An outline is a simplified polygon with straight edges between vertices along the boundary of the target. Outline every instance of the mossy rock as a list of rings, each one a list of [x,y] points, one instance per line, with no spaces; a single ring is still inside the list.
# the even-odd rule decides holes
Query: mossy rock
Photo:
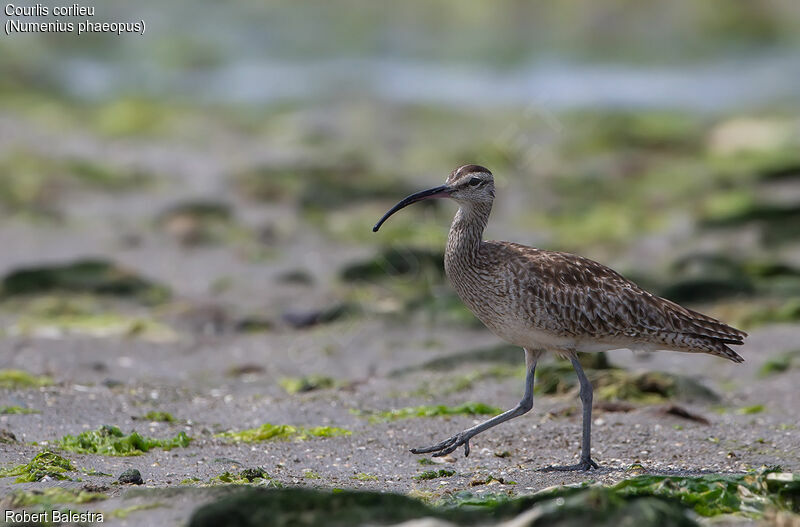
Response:
[[[337,491],[324,491],[296,488],[281,489],[243,489],[195,511],[189,522],[189,527],[241,527],[273,525],[287,526],[309,526],[318,525],[352,527],[368,523],[381,525],[436,515],[433,509],[416,500],[397,494],[371,492]]]
[[[0,283],[2,296],[9,297],[23,295],[43,294],[55,292],[71,292],[131,298],[144,302],[163,302],[171,296],[168,288],[140,276],[134,272],[108,260],[94,259],[85,259],[69,263],[33,266],[21,268],[8,273]]]
[[[755,203],[741,211],[720,217],[708,218],[702,222],[702,226],[708,228],[735,228],[750,224],[758,224],[761,228],[764,242],[770,246],[774,246],[797,241],[797,225],[800,225],[800,205],[794,204],[775,204]]]
[[[756,291],[753,284],[748,278],[731,278],[707,276],[681,279],[659,289],[659,295],[663,297],[678,303],[688,303],[705,302],[738,296],[746,296],[751,295]]]
[[[719,397],[716,393],[699,382],[689,377],[661,372],[632,372],[619,368],[610,367],[605,369],[587,369],[586,373],[593,385],[596,399],[601,400],[617,401],[621,400],[648,403],[655,403],[673,399],[689,400],[718,401]],[[535,391],[542,394],[564,394],[577,389],[578,385],[577,377],[571,364],[567,361],[561,360],[555,362],[537,365]]]
[[[374,257],[364,261],[348,265],[340,273],[341,278],[346,282],[369,281],[381,280],[399,276],[412,276],[425,273],[430,273],[438,277],[444,277],[443,258],[443,252],[419,248],[390,248],[381,252]]]
[[[626,497],[607,487],[594,487],[587,489],[561,487],[552,491],[514,500],[485,495],[473,500],[466,498],[451,506],[432,507],[410,497],[396,494],[335,489],[330,491],[296,488],[272,489],[242,489],[223,497],[215,502],[201,507],[194,512],[189,522],[190,527],[212,526],[217,527],[235,526],[240,527],[271,525],[282,526],[333,526],[388,525],[424,518],[435,518],[461,525],[487,525],[522,514],[530,514],[524,526],[570,526],[597,525],[604,526],[635,525],[639,527],[662,526],[688,527],[697,525],[688,515],[685,507],[676,502],[656,497]]]
[[[438,357],[421,364],[397,369],[390,372],[389,376],[398,376],[419,371],[449,371],[461,365],[475,363],[494,363],[516,365],[524,365],[524,351],[519,347],[508,344],[501,344],[496,346],[471,350],[464,352]]]
[[[759,173],[759,179],[766,181],[775,181],[800,180],[800,162],[791,163],[790,162],[783,165],[764,169]]]

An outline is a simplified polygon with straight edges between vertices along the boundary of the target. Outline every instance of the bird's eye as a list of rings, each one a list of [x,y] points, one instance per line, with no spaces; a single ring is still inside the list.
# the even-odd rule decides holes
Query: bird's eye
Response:
[[[470,179],[470,180],[468,183],[469,186],[476,186],[480,185],[483,181],[480,178],[474,177]]]

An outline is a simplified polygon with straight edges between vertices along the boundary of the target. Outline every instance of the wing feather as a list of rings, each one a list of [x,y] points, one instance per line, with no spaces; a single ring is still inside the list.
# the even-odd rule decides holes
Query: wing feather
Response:
[[[527,303],[528,311],[539,325],[551,326],[543,328],[565,335],[580,337],[604,338],[625,337],[670,345],[680,349],[704,351],[725,356],[735,360],[731,355],[739,357],[724,344],[741,345],[747,334],[707,315],[702,314],[650,293],[611,269],[593,260],[567,253],[542,250],[506,242],[486,242],[493,244],[495,250],[505,254],[499,256],[511,266],[510,273],[521,273],[526,279],[515,281],[515,285],[523,290],[515,292]]]

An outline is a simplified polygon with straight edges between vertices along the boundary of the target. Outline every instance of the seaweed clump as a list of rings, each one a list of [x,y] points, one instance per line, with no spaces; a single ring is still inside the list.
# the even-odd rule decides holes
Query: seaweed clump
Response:
[[[65,264],[41,265],[18,269],[5,275],[0,283],[0,290],[5,297],[62,292],[87,293],[106,296],[131,297],[146,303],[156,303],[166,301],[171,294],[167,287],[151,281],[111,261],[99,259],[84,259]]]
[[[64,472],[71,472],[76,470],[71,461],[50,451],[42,451],[33,458],[29,463],[20,465],[7,469],[0,469],[0,477],[8,477],[17,476],[15,483],[33,482],[41,480],[46,477],[57,480],[69,480],[70,478]]]
[[[187,447],[193,439],[181,430],[176,437],[165,439],[160,439],[142,436],[135,431],[125,435],[117,426],[104,425],[95,430],[83,432],[75,436],[68,434],[57,442],[58,446],[66,450],[84,454],[97,454],[111,456],[135,456],[140,455],[154,448],[160,448],[166,450],[178,447]]]
[[[476,402],[468,402],[457,406],[435,405],[424,405],[413,407],[408,407],[371,413],[367,412],[366,414],[372,422],[381,421],[387,421],[419,417],[431,417],[461,415],[473,416],[478,415],[493,415],[501,413],[502,409],[482,403]],[[352,412],[358,415],[363,413],[357,410]]]
[[[0,388],[12,389],[27,388],[32,388],[48,386],[53,384],[52,378],[45,376],[35,376],[22,370],[12,369],[4,369],[0,371]]]
[[[289,425],[274,425],[270,423],[265,423],[259,427],[255,428],[238,431],[232,431],[216,434],[216,437],[232,440],[236,442],[242,442],[249,443],[273,440],[293,440],[300,441],[312,438],[319,438],[351,435],[351,431],[340,428],[327,426],[321,426],[308,428]]]

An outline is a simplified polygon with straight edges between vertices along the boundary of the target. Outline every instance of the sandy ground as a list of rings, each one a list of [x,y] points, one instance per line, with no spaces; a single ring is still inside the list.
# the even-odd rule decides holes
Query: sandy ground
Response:
[[[718,403],[679,399],[673,402],[710,420],[708,425],[659,413],[660,406],[637,405],[631,412],[595,411],[592,455],[602,468],[588,474],[542,472],[543,466],[575,462],[579,451],[580,419],[576,395],[537,397],[533,412],[474,438],[469,459],[459,450],[442,461],[456,476],[428,481],[414,479],[425,469],[408,449],[438,441],[478,421],[470,416],[423,418],[373,423],[350,410],[381,410],[421,404],[455,404],[475,400],[505,408],[515,405],[522,392],[521,378],[485,379],[458,393],[437,394],[436,387],[477,368],[468,362],[451,371],[423,371],[397,376],[392,371],[499,343],[488,331],[438,325],[417,317],[407,319],[370,315],[305,329],[293,329],[280,324],[265,333],[244,334],[231,330],[228,317],[257,311],[273,318],[290,309],[309,309],[334,302],[344,286],[333,279],[341,265],[372,253],[371,249],[325,240],[301,225],[275,243],[280,255],[266,262],[249,262],[223,246],[184,248],[150,225],[154,214],[179,199],[221,196],[234,202],[243,221],[255,224],[274,222],[290,213],[280,207],[240,202],[218,178],[221,163],[214,152],[170,151],[157,146],[105,145],[79,139],[58,144],[57,149],[98,153],[108,146],[119,159],[130,159],[168,175],[155,191],[111,196],[90,193],[74,196],[63,205],[69,222],[41,225],[15,220],[0,225],[0,274],[24,265],[106,255],[156,281],[168,284],[184,310],[163,315],[175,327],[176,338],[163,342],[133,337],[7,336],[0,340],[0,368],[16,368],[54,377],[54,386],[0,391],[0,404],[40,409],[38,414],[0,416],[0,427],[14,433],[19,442],[0,444],[0,467],[28,462],[49,441],[107,424],[157,437],[171,437],[183,430],[195,439],[189,447],[168,451],[154,450],[139,457],[108,457],[65,453],[77,466],[112,474],[56,484],[79,487],[88,483],[108,487],[109,500],[72,508],[107,512],[141,505],[125,518],[107,518],[106,525],[181,525],[198,505],[210,501],[220,488],[200,486],[223,472],[258,466],[283,485],[372,489],[406,493],[413,490],[435,496],[454,491],[529,493],[550,486],[588,481],[613,482],[632,475],[628,468],[637,463],[648,473],[693,474],[739,472],[765,465],[781,465],[785,471],[800,471],[797,401],[798,369],[764,379],[756,373],[766,360],[798,347],[800,326],[767,326],[756,329],[740,352],[747,360],[742,366],[711,357],[666,352],[645,357],[622,350],[610,354],[613,364],[635,370],[667,371],[692,376],[722,395]],[[231,444],[213,434],[258,426],[265,422],[306,426],[332,425],[352,430],[352,436],[293,442]],[[323,374],[348,383],[346,387],[289,395],[277,384],[280,377]],[[289,285],[275,278],[300,264],[314,276],[316,286]],[[127,467],[140,469],[146,485],[133,488],[112,483]],[[0,493],[45,487],[56,482],[14,484],[12,478],[0,479]],[[139,417],[151,410],[168,411],[178,419],[175,423],[148,423]],[[490,475],[515,483],[470,486],[471,481]],[[212,283],[228,277],[230,286],[216,294]],[[765,411],[746,415],[737,409],[762,404]],[[231,376],[234,368],[249,368],[253,373]],[[0,133],[10,134],[10,123],[0,121]],[[353,478],[361,472],[376,478],[364,481]],[[31,130],[30,142],[46,140]],[[180,485],[186,478],[198,478],[199,483]],[[139,312],[141,307],[126,305],[120,309]],[[3,321],[13,321],[14,313],[3,313]]]

